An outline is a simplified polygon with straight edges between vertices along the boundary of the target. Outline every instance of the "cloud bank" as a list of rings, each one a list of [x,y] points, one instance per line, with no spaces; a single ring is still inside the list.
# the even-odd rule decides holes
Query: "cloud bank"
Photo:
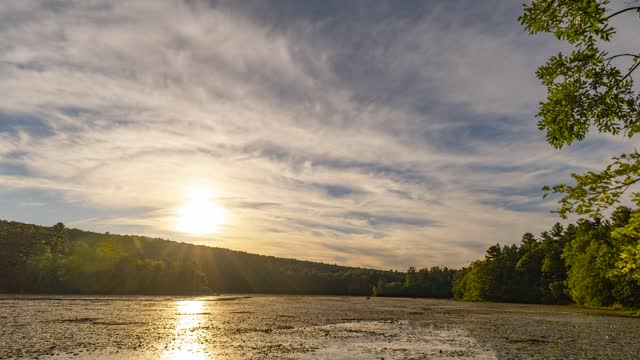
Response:
[[[542,92],[532,73],[557,47],[551,39],[527,36],[515,21],[522,7],[512,1],[410,2],[291,2],[107,1],[4,2],[0,7],[0,192],[0,218],[48,224],[63,220],[67,225],[100,231],[137,233],[264,254],[379,268],[443,265],[461,266],[481,256],[488,244],[516,242],[524,231],[540,232],[557,220],[549,212],[554,203],[542,200],[540,187],[565,180],[569,173],[600,167],[610,156],[633,147],[632,143],[599,136],[563,152],[550,149],[532,119]],[[194,237],[174,231],[174,216],[184,198],[185,188],[194,183],[207,183],[215,192],[216,201],[227,210],[229,220],[217,236]]]

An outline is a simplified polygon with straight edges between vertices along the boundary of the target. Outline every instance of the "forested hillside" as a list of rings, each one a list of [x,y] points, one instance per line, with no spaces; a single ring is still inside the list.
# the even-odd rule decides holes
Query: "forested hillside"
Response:
[[[374,286],[379,283],[404,281],[404,273],[339,266],[250,254],[241,252],[138,236],[101,234],[66,228],[61,223],[50,228],[14,222],[0,221],[0,292],[124,294],[187,294],[210,293],[272,293],[370,295]]]
[[[487,251],[485,257],[460,270],[436,267],[417,270],[412,266],[406,272],[371,270],[250,254],[243,252],[138,236],[101,234],[65,228],[63,224],[47,227],[0,220],[0,292],[122,294],[274,293],[394,296],[454,298],[473,301],[494,301],[560,304],[575,303],[588,306],[640,306],[640,267],[636,262],[639,243],[635,223],[640,220],[640,213],[621,206],[608,219],[582,220],[565,227],[558,223],[537,237],[530,233],[524,234],[519,245],[492,245]]]

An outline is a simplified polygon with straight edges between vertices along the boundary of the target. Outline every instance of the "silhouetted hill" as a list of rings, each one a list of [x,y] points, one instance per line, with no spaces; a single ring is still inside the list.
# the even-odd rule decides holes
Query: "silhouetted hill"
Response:
[[[374,286],[381,282],[403,282],[405,273],[342,266],[259,255],[219,248],[197,245],[141,236],[104,234],[66,228],[61,224],[51,227],[5,221],[0,221],[0,291],[7,292],[121,294],[187,294],[210,293],[272,293],[307,294],[370,295]]]

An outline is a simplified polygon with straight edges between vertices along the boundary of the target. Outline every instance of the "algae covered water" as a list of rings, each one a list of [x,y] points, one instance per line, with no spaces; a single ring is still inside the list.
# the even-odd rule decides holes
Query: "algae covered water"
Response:
[[[125,359],[133,358],[152,359],[503,359],[636,359],[640,353],[640,318],[621,317],[616,313],[563,306],[470,303],[442,300],[422,299],[290,296],[246,296],[230,295],[206,297],[145,297],[133,296],[111,297],[89,296],[5,296],[0,298],[0,358]]]

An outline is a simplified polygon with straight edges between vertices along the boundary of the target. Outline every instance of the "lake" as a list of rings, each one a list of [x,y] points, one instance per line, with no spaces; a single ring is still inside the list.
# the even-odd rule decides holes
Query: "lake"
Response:
[[[623,317],[613,312],[562,306],[474,303],[428,299],[299,296],[237,295],[202,297],[84,296],[5,296],[0,296],[0,358],[125,359],[487,359],[637,359],[640,353],[640,318]]]

